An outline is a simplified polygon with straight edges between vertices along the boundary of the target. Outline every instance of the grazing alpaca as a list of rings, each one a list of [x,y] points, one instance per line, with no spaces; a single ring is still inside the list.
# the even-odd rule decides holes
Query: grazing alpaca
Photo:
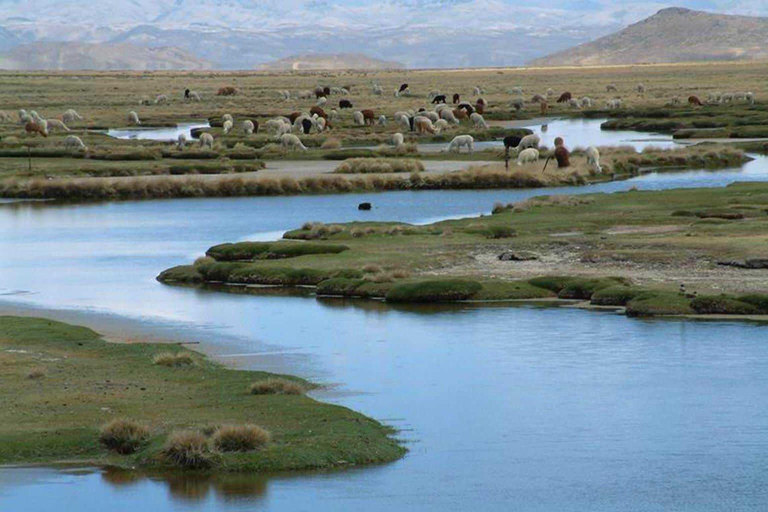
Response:
[[[70,132],[70,130],[65,124],[65,123],[58,119],[47,119],[47,124],[49,131],[60,130],[66,132]]]
[[[472,136],[468,135],[460,135],[455,137],[444,151],[449,152],[460,152],[462,147],[466,147],[469,153],[472,153],[474,149],[474,140]]]
[[[225,120],[223,124],[223,132],[225,135],[230,133],[233,127],[233,121],[229,120]]]
[[[221,87],[217,92],[217,96],[232,96],[237,95],[238,91],[235,87],[231,86],[224,86],[226,87]]]
[[[250,120],[244,120],[241,126],[243,132],[247,135],[252,135],[254,132],[255,127],[253,122]]]
[[[521,165],[525,163],[530,163],[538,161],[539,157],[539,151],[533,148],[529,148],[520,152],[518,156],[517,164]]]
[[[65,139],[64,143],[65,149],[82,149],[87,151],[87,147],[78,136],[70,135]]]
[[[392,144],[396,147],[400,147],[404,145],[404,136],[400,133],[399,132],[392,135]]]
[[[511,136],[506,136],[503,140],[504,145],[506,149],[517,148],[521,142],[522,138],[518,136],[510,135]]]
[[[440,118],[445,120],[456,125],[460,124],[459,120],[454,113],[454,111],[450,109],[445,109],[440,111]]]
[[[468,116],[474,113],[474,109],[469,103],[463,102],[459,104],[457,108],[465,110]]]
[[[61,117],[62,121],[67,124],[72,124],[77,121],[82,121],[83,118],[73,109],[69,109],[63,113]]]
[[[342,109],[346,109],[353,108],[353,104],[347,99],[343,99],[339,101],[339,108]]]
[[[611,84],[606,85],[606,92],[617,92],[618,90],[617,86],[615,84],[611,83]]]
[[[540,94],[535,94],[531,99],[531,103],[541,103],[542,101],[546,101],[546,99],[544,95]]]
[[[590,146],[586,151],[587,161],[588,167],[591,172],[595,174],[599,174],[603,172],[600,165],[600,155],[598,150],[595,146]]]
[[[387,124],[387,117],[384,115],[380,115],[377,121],[377,124],[380,126],[386,126]]]
[[[570,166],[570,153],[564,145],[564,141],[561,137],[557,137],[554,141],[556,148],[554,152],[554,156],[557,162],[559,168],[566,168]]]
[[[295,123],[296,120],[302,115],[301,112],[293,112],[287,116],[291,124]]]
[[[474,128],[479,129],[486,130],[489,128],[488,125],[481,114],[475,112],[470,115],[470,119]]]
[[[442,94],[434,96],[434,97],[431,102],[432,104],[445,103],[446,103],[446,95]]]
[[[303,118],[301,122],[302,130],[305,135],[310,133],[311,129],[315,126],[314,122],[311,119],[307,118]]]
[[[281,143],[284,148],[299,149],[305,152],[307,149],[302,143],[300,139],[296,135],[290,134],[283,134],[280,139]]]
[[[691,95],[688,99],[688,103],[695,106],[703,106],[703,102],[696,96],[695,95]]]
[[[361,111],[362,114],[364,119],[364,124],[373,126],[375,123],[375,115],[374,111],[369,109],[366,109]]]
[[[433,134],[437,133],[434,126],[433,127],[432,121],[428,118],[421,116],[414,118],[414,123],[415,131],[420,134],[428,133]]]
[[[565,92],[557,99],[557,103],[569,103],[572,98],[572,94],[569,92]]]
[[[460,102],[460,94],[456,93],[452,95],[454,96],[453,97],[452,100],[453,104],[456,104]]]
[[[540,139],[538,135],[534,134],[530,134],[523,137],[517,147],[518,152],[525,149],[530,148],[538,149],[540,143]]]
[[[325,112],[321,107],[317,106],[313,106],[310,110],[310,114],[314,116],[315,115],[319,117],[323,118],[327,120],[328,118],[327,114]]]
[[[136,112],[131,110],[128,114],[128,120],[129,124],[140,126],[141,122]]]
[[[355,111],[353,114],[353,124],[357,126],[361,126],[365,124],[365,122],[363,114],[361,111]]]
[[[214,137],[209,133],[204,133],[200,135],[199,142],[200,148],[208,148],[213,150],[214,144]]]
[[[42,124],[35,121],[28,121],[25,125],[25,130],[28,135],[35,135],[39,134],[47,138],[48,134],[46,127]]]

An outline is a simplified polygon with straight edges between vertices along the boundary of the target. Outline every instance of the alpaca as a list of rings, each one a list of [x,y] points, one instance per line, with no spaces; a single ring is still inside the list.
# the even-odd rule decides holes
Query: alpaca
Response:
[[[283,147],[293,149],[299,149],[306,152],[307,149],[296,135],[286,133],[281,136],[280,141]]]
[[[474,149],[474,138],[469,135],[460,135],[455,137],[444,151],[447,152],[460,152],[462,147],[466,147],[469,153],[472,153]]]

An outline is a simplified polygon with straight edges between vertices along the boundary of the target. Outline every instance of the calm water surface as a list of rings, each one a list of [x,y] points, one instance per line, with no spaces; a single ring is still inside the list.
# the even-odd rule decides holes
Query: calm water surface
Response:
[[[285,296],[236,295],[162,286],[153,277],[171,265],[186,263],[213,244],[228,240],[273,238],[307,220],[335,222],[369,219],[415,222],[487,212],[495,201],[516,201],[543,191],[413,192],[328,196],[158,201],[59,206],[0,205],[0,303],[64,310],[90,320],[112,316],[131,333],[138,323],[164,337],[198,337],[207,351],[245,367],[293,373],[334,385],[318,397],[346,405],[398,427],[411,452],[403,460],[382,466],[319,474],[252,477],[188,478],[134,475],[98,469],[62,471],[34,468],[0,470],[0,510],[166,511],[325,510],[646,510],[764,510],[768,486],[768,337],[762,326],[742,323],[632,320],[612,313],[588,313],[566,308],[470,306],[391,308],[375,302],[331,300]],[[768,180],[768,163],[762,158],[739,170],[642,176],[633,180],[556,191],[566,193],[722,185],[738,180]],[[373,201],[373,212],[358,212],[356,204]]]

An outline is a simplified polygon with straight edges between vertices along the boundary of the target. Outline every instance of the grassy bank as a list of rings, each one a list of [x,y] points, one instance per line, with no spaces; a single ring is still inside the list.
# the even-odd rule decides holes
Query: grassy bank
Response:
[[[519,166],[512,163],[508,172],[502,164],[472,167],[466,170],[436,174],[419,172],[420,162],[407,159],[378,159],[360,158],[341,164],[339,173],[298,178],[289,177],[227,176],[214,178],[191,176],[113,179],[9,179],[0,181],[0,197],[73,201],[156,199],[168,198],[259,196],[410,190],[453,190],[535,188],[563,185],[579,185],[634,176],[646,167],[656,169],[717,168],[739,166],[750,159],[742,151],[717,145],[709,145],[665,150],[649,150],[639,153],[630,148],[602,148],[603,173],[597,175],[589,170],[582,150],[574,150],[570,168],[560,170],[553,164],[546,166],[544,160]],[[392,170],[386,174],[368,174],[383,170]],[[501,158],[500,150],[491,156]],[[546,159],[549,153],[545,151],[541,154]]]
[[[0,464],[14,464],[68,462],[179,469],[197,468],[212,471],[272,471],[310,469],[388,461],[400,458],[405,450],[390,437],[393,430],[346,408],[316,401],[303,395],[312,385],[297,378],[266,373],[226,369],[199,354],[177,345],[107,343],[89,329],[38,318],[0,317],[0,339],[3,382],[0,436]]]
[[[249,258],[220,257],[214,249],[195,264],[175,267],[160,274],[159,281],[170,284],[227,284],[237,286],[314,286],[319,296],[328,295],[384,299],[391,302],[444,302],[556,298],[590,301],[597,306],[626,307],[627,314],[641,316],[675,314],[767,314],[766,301],[768,270],[768,184],[739,184],[720,189],[694,189],[573,196],[546,196],[511,205],[496,204],[493,215],[418,226],[396,223],[307,224],[284,235],[288,239],[311,240],[310,250],[277,259],[264,259],[261,250],[250,249],[252,242],[227,245],[228,254],[254,254]],[[288,254],[294,241],[273,242],[270,250]],[[329,248],[324,254],[317,253],[322,246]]]

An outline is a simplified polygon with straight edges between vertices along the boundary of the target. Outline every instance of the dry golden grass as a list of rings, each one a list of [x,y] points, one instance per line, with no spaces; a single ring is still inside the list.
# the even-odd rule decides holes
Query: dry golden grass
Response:
[[[120,454],[130,454],[135,452],[149,441],[150,431],[145,425],[130,419],[114,419],[101,427],[99,435],[100,442],[107,448]]]
[[[275,378],[271,378],[258,381],[252,384],[250,388],[250,393],[256,395],[301,395],[305,394],[306,390],[301,384],[287,379]]]
[[[171,367],[178,367],[189,366],[195,363],[191,354],[181,352],[177,353],[167,352],[163,352],[155,355],[152,362],[156,365]]]
[[[210,467],[214,464],[215,460],[208,444],[208,440],[202,433],[191,431],[176,431],[171,434],[166,442],[162,453],[166,461],[171,464],[186,469],[204,469]]]
[[[263,447],[269,442],[271,437],[268,431],[256,425],[230,425],[221,427],[212,435],[212,442],[215,449],[221,452],[246,452],[255,450]]]

